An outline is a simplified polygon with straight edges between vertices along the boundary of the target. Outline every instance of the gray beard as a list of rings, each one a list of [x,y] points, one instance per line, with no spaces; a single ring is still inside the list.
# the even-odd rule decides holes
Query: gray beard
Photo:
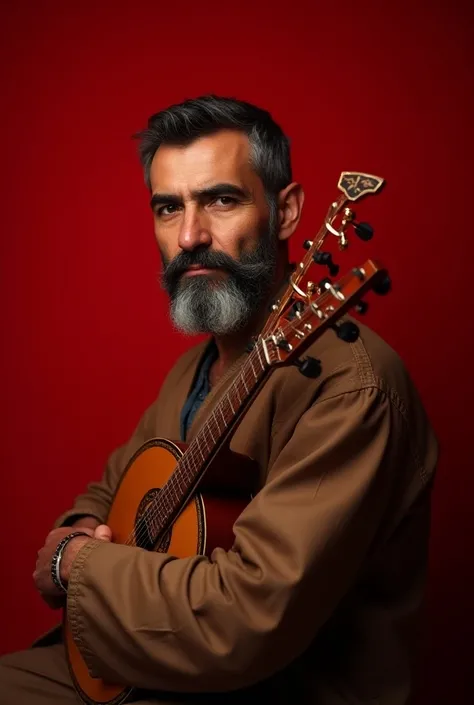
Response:
[[[255,307],[235,284],[232,280],[218,282],[209,280],[205,274],[191,277],[184,287],[180,288],[171,304],[170,314],[173,323],[176,328],[185,334],[190,335],[201,333],[209,333],[220,336],[235,332],[245,327],[254,312]]]

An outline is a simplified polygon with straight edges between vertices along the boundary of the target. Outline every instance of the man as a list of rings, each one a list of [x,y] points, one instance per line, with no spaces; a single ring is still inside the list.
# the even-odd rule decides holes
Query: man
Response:
[[[312,380],[302,376],[296,367],[280,368],[272,375],[246,415],[232,440],[232,448],[257,460],[261,471],[259,490],[234,525],[235,542],[231,550],[216,549],[210,557],[179,558],[112,543],[106,521],[115,488],[128,459],[146,440],[156,437],[191,439],[240,367],[249,341],[262,328],[270,303],[286,279],[289,267],[287,242],[299,223],[304,198],[301,186],[292,180],[288,141],[266,111],[236,100],[208,96],[178,104],[152,117],[141,139],[141,156],[151,196],[156,238],[163,262],[163,284],[169,294],[174,325],[185,333],[210,333],[209,341],[195,346],[177,361],[164,383],[157,400],[144,415],[130,441],[111,456],[101,482],[92,485],[58,521],[39,553],[34,577],[41,594],[54,607],[65,598],[51,578],[51,560],[58,544],[76,526],[88,534],[68,541],[61,560],[60,581],[66,586],[76,642],[92,674],[140,689],[140,703],[243,703],[249,700],[291,704],[336,705],[347,703],[398,705],[409,702],[418,613],[426,572],[431,487],[437,458],[437,443],[417,394],[398,356],[365,325],[357,342],[345,343],[329,330],[312,345],[308,353],[321,361],[322,373]],[[76,702],[58,633],[35,648],[2,658],[0,669],[0,702],[4,705],[71,703]]]

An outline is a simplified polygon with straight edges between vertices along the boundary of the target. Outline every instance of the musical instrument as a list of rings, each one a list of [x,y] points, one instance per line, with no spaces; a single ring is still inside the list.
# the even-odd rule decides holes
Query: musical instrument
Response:
[[[232,525],[250,500],[250,478],[256,474],[251,460],[231,453],[228,443],[239,422],[269,376],[278,366],[296,364],[304,376],[313,377],[320,373],[318,361],[308,358],[301,360],[300,356],[314,340],[330,327],[343,341],[352,342],[358,337],[358,326],[352,321],[336,322],[351,308],[357,305],[360,312],[366,307],[361,297],[371,289],[381,294],[388,292],[390,282],[386,270],[370,259],[347,273],[335,283],[328,276],[316,285],[309,281],[303,289],[302,279],[313,264],[326,265],[332,278],[339,271],[330,253],[321,249],[328,238],[335,237],[341,250],[348,246],[347,230],[351,224],[362,240],[369,240],[374,232],[368,223],[356,223],[354,213],[346,204],[381,190],[384,180],[370,174],[343,172],[338,183],[341,194],[331,206],[315,240],[305,242],[306,254],[290,277],[287,288],[273,305],[269,316],[258,338],[253,340],[248,355],[231,384],[190,444],[155,438],[144,444],[129,461],[115,494],[107,521],[115,542],[184,557],[201,554],[209,556],[217,545],[229,550],[233,543]],[[89,705],[120,705],[132,695],[133,688],[119,684],[106,683],[101,679],[92,677],[73,639],[66,610],[64,614],[64,635],[69,666],[74,685],[83,702]],[[224,463],[227,472],[219,474],[218,467]]]

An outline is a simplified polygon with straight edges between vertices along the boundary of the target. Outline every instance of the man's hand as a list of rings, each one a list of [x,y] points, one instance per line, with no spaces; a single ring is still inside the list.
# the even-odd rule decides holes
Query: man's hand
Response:
[[[79,550],[89,541],[89,537],[107,541],[111,540],[111,529],[104,525],[100,525],[94,530],[84,526],[78,527],[63,527],[55,529],[48,534],[44,545],[38,553],[35,571],[33,577],[36,586],[45,601],[51,608],[56,609],[64,605],[65,595],[54,584],[51,577],[51,565],[52,557],[60,541],[74,530],[80,530],[88,535],[73,538],[67,545],[63,553],[60,566],[61,580],[67,584],[72,564]]]
[[[87,537],[79,536],[70,540],[63,552],[60,565],[60,575],[62,582],[66,585],[69,579],[71,568],[77,554],[89,540]],[[111,541],[112,535],[111,529],[105,525],[99,525],[93,533],[93,538],[105,541]],[[82,528],[79,530],[87,530]]]

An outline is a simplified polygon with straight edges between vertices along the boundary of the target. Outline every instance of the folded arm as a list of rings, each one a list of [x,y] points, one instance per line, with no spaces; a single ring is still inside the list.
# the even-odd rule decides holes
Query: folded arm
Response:
[[[90,541],[79,551],[71,570],[67,601],[75,639],[93,675],[143,688],[177,691],[229,690],[249,685],[275,673],[304,651],[354,581],[383,515],[395,469],[392,458],[400,457],[394,448],[404,448],[403,427],[385,396],[375,388],[346,393],[314,404],[302,418],[271,469],[266,484],[244,511],[234,526],[235,542],[231,551],[216,549],[210,559],[200,556],[181,559],[126,546]]]

